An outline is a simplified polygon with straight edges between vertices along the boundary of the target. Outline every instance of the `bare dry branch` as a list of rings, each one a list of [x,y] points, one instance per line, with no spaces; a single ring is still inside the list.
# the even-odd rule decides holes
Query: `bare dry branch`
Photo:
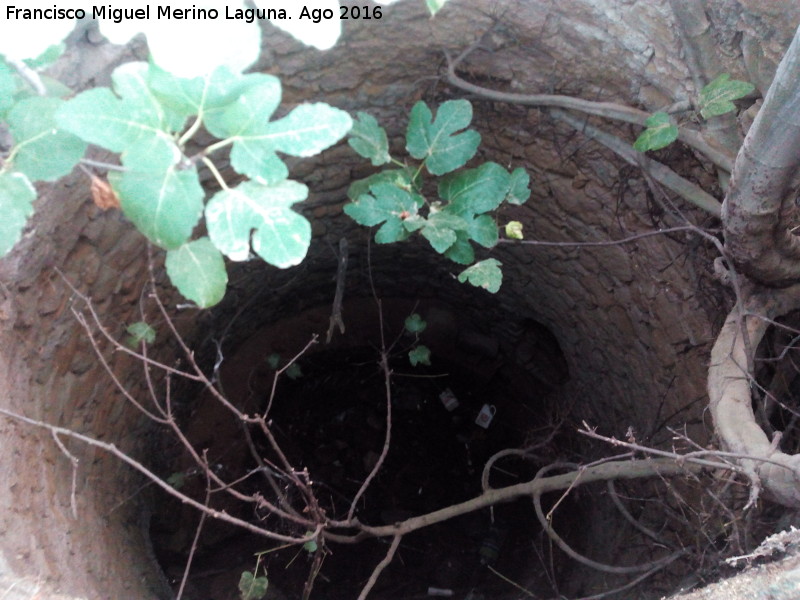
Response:
[[[257,526],[226,513],[206,508],[203,503],[199,502],[176,489],[147,468],[142,464],[114,445],[71,430],[66,428],[53,425],[1,408],[0,414],[35,427],[44,429],[55,435],[61,435],[78,440],[88,445],[108,452],[141,473],[152,482],[170,495],[191,506],[201,512],[206,512],[211,517],[231,524],[261,536],[284,542],[296,544],[302,544],[315,538],[322,529],[322,525],[318,525],[312,533],[301,537],[294,537],[273,532]]]
[[[641,564],[629,566],[616,566],[604,564],[582,555],[571,548],[557,533],[552,526],[550,520],[543,512],[541,504],[541,491],[535,491],[532,496],[534,507],[538,520],[549,537],[555,542],[558,547],[574,560],[596,570],[617,575],[639,573],[646,571],[650,572],[657,567],[662,568],[676,559],[685,552],[682,551],[676,552],[660,559]],[[542,476],[550,469],[560,465],[551,465],[542,469],[537,476]],[[580,480],[576,477],[575,482]]]
[[[347,517],[349,521],[353,520],[356,508],[358,502],[380,470],[384,462],[389,450],[391,442],[392,416],[391,375],[391,371],[388,364],[388,357],[384,348],[381,357],[381,365],[384,375],[386,406],[387,413],[386,420],[386,431],[381,453],[372,469],[354,497],[351,504]]]
[[[70,505],[73,519],[78,519],[77,508],[76,494],[77,482],[77,472],[79,464],[79,459],[69,452],[56,433],[51,431],[52,437],[56,444],[65,456],[70,460],[72,467],[72,477],[70,497]]]
[[[394,536],[387,553],[380,563],[376,566],[358,597],[357,600],[365,600],[377,581],[377,580],[382,572],[392,561],[402,539],[402,535],[399,534]]]
[[[185,586],[188,580],[189,575],[202,530],[208,513],[204,511],[202,511],[200,517],[185,565],[183,574],[175,600],[181,600]],[[206,476],[206,494],[204,504],[208,510],[209,504],[211,494],[210,481]],[[204,458],[207,463],[207,457],[204,451]]]
[[[694,231],[698,228],[692,224],[688,226],[680,226],[644,232],[639,234],[632,235],[618,240],[611,240],[591,242],[554,242],[535,240],[524,240],[502,239],[498,241],[514,245],[524,245],[548,247],[563,247],[567,248],[578,247],[603,247],[620,245],[637,241],[641,239],[659,235],[664,235],[684,231]]]

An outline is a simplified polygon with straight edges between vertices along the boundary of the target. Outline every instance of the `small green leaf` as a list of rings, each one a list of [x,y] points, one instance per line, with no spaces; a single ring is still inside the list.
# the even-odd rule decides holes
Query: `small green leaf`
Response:
[[[420,364],[430,366],[430,349],[423,345],[419,345],[408,352],[409,359],[412,366],[416,366]]]
[[[21,173],[0,172],[0,215],[0,257],[8,253],[21,237],[21,233],[33,211],[32,202],[37,198],[37,192],[27,177]]]
[[[149,325],[145,322],[142,321],[131,324],[126,330],[129,335],[126,342],[129,347],[138,348],[140,343],[144,342],[148,344],[154,344],[156,337],[156,331]]]
[[[168,250],[166,258],[166,270],[170,279],[184,297],[194,302],[201,308],[206,308],[217,304],[224,296],[228,280],[226,268],[221,253],[208,238],[203,237],[185,244],[176,249]]]
[[[633,144],[634,149],[640,152],[645,152],[649,150],[657,150],[666,147],[678,138],[678,128],[672,123],[668,114],[664,112],[656,112],[645,121],[647,127],[639,136]]]
[[[520,240],[524,239],[523,232],[523,226],[521,222],[517,221],[511,221],[505,225],[505,233],[507,238]]]
[[[349,135],[348,143],[360,156],[370,159],[373,166],[378,166],[391,162],[391,157],[388,151],[388,140],[385,130],[378,123],[376,119],[366,112],[359,112]]]
[[[499,268],[501,264],[498,260],[491,258],[479,262],[464,270],[458,277],[458,281],[462,283],[466,281],[474,286],[483,288],[492,293],[496,293],[500,288],[502,281],[502,272]]]
[[[273,76],[262,74],[250,74],[243,76],[231,72],[227,67],[221,66],[202,76],[189,79],[177,77],[151,63],[147,76],[149,86],[160,100],[161,104],[186,117],[194,115],[203,115],[231,103],[248,87],[252,87],[273,80]]]
[[[293,363],[288,366],[284,372],[290,379],[295,380],[303,376],[301,368],[297,363]]]
[[[179,490],[185,485],[186,475],[182,472],[174,472],[166,479],[166,483],[173,487],[174,489]]]
[[[234,261],[249,260],[251,249],[269,263],[280,268],[286,268],[300,263],[305,256],[311,239],[311,228],[309,222],[301,215],[292,210],[290,206],[307,198],[308,188],[304,185],[288,179],[274,185],[265,185],[252,181],[247,181],[234,188],[217,192],[208,203],[205,212],[209,237],[220,250]]]
[[[204,191],[200,185],[196,168],[178,168],[174,164],[161,171],[144,171],[110,172],[108,178],[114,190],[119,196],[122,210],[143,234],[155,244],[165,249],[176,249],[184,244],[189,238],[203,211]]]
[[[469,241],[469,233],[460,231],[457,234],[456,242],[445,252],[445,256],[456,263],[463,265],[470,265],[475,259],[474,249]]]
[[[124,63],[111,74],[115,90],[121,97],[117,97],[109,88],[95,88],[82,93],[65,103],[55,116],[60,127],[87,141],[115,152],[121,152],[123,164],[133,170],[162,170],[178,162],[183,157],[173,138],[173,133],[182,128],[185,119],[162,105],[148,85],[147,79],[148,65],[142,62]]]
[[[221,139],[233,138],[238,139],[252,136],[267,129],[270,118],[280,103],[282,93],[280,80],[273,75],[261,74],[248,85],[230,101],[222,106],[222,110],[216,111],[206,122],[206,126],[212,134]],[[194,98],[192,103],[197,104],[197,90],[188,93]],[[193,79],[187,84],[190,88],[197,85],[197,79]],[[217,77],[223,76],[227,71],[217,71]],[[159,90],[164,89],[165,84],[159,84]],[[203,78],[204,82],[210,81]]]
[[[344,212],[358,224],[370,227],[381,224],[388,219],[398,218],[408,209],[417,207],[411,200],[407,192],[389,183],[376,183],[370,187],[372,194],[364,194],[354,201],[344,206]]]
[[[393,218],[386,221],[378,230],[375,235],[375,239],[376,243],[381,244],[393,243],[407,239],[410,233],[405,229],[403,220]]]
[[[268,580],[265,576],[256,577],[255,574],[245,570],[241,575],[238,585],[240,593],[241,600],[261,600],[266,595],[268,587]]]
[[[276,353],[271,353],[267,358],[267,362],[271,369],[277,370],[279,366],[280,362],[280,354]]]
[[[486,248],[493,248],[497,243],[499,238],[497,225],[493,217],[489,215],[480,215],[475,218],[470,220],[467,231],[471,239]]]
[[[443,7],[447,0],[426,0],[427,7],[432,17]]]
[[[333,145],[345,136],[352,126],[352,119],[346,112],[323,103],[302,104],[291,111],[286,117],[270,123],[268,130],[263,136],[279,151],[293,156],[304,157],[312,156]]]
[[[457,238],[457,231],[464,231],[468,229],[468,224],[463,218],[448,212],[443,212],[432,212],[422,229],[421,233],[430,243],[433,248],[439,253],[443,253],[455,243]]]
[[[402,169],[389,169],[371,175],[363,179],[354,181],[348,189],[347,197],[354,201],[364,194],[369,193],[371,186],[378,183],[388,183],[412,193],[419,208],[424,204],[424,199],[416,193],[412,191],[415,187],[412,183],[412,175],[408,170]]]
[[[64,101],[58,98],[36,96],[19,101],[8,113],[8,124],[16,145],[12,150],[11,161],[13,168],[24,173],[32,180],[53,181],[69,173],[83,156],[87,147],[86,143],[74,135],[58,129],[55,120],[55,113]]]
[[[128,114],[121,100],[108,88],[94,88],[78,95],[66,103],[57,114],[57,119],[60,126],[87,141],[115,152],[121,152],[134,143],[143,135],[143,130],[152,133],[156,128],[133,121],[133,116]]]
[[[754,91],[755,86],[748,82],[730,79],[730,74],[722,73],[702,89],[698,102],[701,115],[706,119],[736,110],[733,100],[739,99]]]
[[[111,77],[115,93],[122,98],[123,104],[128,110],[133,110],[141,122],[148,122],[157,129],[159,139],[173,141],[170,134],[183,130],[186,120],[185,115],[176,112],[162,103],[150,86],[149,76],[150,72],[150,64],[142,61],[136,62],[124,63],[115,69]]]
[[[427,322],[423,320],[421,316],[417,313],[413,313],[406,318],[404,324],[406,330],[411,333],[416,334],[422,333],[427,327]]]
[[[317,539],[311,539],[303,545],[303,549],[310,553],[316,552],[318,550],[318,546],[316,540]],[[308,530],[303,534],[306,536],[312,535],[315,532]]]
[[[280,102],[281,92],[279,79],[265,75],[262,82],[247,89],[233,102],[208,116],[205,123],[209,131],[219,138],[232,140],[231,165],[237,172],[265,183],[276,183],[288,177],[288,170],[285,165],[277,156],[276,152],[303,157],[317,154],[340,140],[351,128],[352,120],[347,113],[322,103],[300,105],[283,118],[276,121],[268,121]]]
[[[446,101],[440,106],[434,121],[431,111],[423,101],[417,102],[411,111],[406,137],[407,141],[406,147],[411,156],[419,160],[424,160],[427,170],[434,175],[441,175],[461,167],[474,156],[480,143],[480,135],[474,130],[459,131],[468,127],[472,119],[472,106],[468,100],[461,99]]]
[[[280,103],[282,91],[279,78],[270,75],[264,75],[257,85],[250,86],[232,102],[209,115],[204,121],[209,132],[221,139],[232,139],[234,144],[231,154],[231,164],[238,172],[266,183],[276,183],[288,177],[288,170],[283,162],[275,155],[274,148],[260,136],[268,129],[270,118]]]
[[[355,201],[344,206],[344,212],[358,223],[367,226],[372,226],[384,223],[378,231],[375,238],[378,243],[390,243],[407,238],[408,232],[403,226],[403,220],[417,214],[418,207],[414,198],[409,192],[390,183],[375,183],[370,188],[370,193],[362,195]]]
[[[474,169],[468,169],[443,177],[439,184],[438,191],[441,198],[450,202],[451,210],[458,214],[478,214],[495,210],[503,201],[508,196],[511,184],[511,175],[499,164],[492,162],[487,162]]]
[[[511,173],[511,177],[509,183],[509,188],[505,198],[508,203],[515,205],[520,205],[526,202],[530,196],[530,177],[524,168],[518,167]]]
[[[412,215],[403,220],[403,226],[407,231],[412,233],[421,229],[426,226],[427,221],[422,215],[416,214],[417,215]]]
[[[438,227],[425,227],[422,231],[422,236],[430,242],[432,248],[440,254],[444,254],[449,247],[456,243],[456,232],[451,229],[449,229]]]

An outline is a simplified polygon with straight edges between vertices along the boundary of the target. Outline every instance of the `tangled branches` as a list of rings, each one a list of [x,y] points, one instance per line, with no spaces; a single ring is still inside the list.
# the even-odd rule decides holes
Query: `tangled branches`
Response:
[[[560,491],[566,493],[592,482],[683,476],[705,469],[740,471],[728,458],[706,453],[681,456],[674,452],[662,452],[659,456],[634,459],[634,448],[619,456],[586,465],[551,464],[541,469],[532,480],[504,487],[492,488],[488,479],[498,460],[510,455],[525,456],[533,448],[501,451],[487,462],[483,476],[483,491],[473,498],[387,525],[375,525],[361,521],[358,502],[381,471],[392,440],[392,374],[385,342],[378,361],[384,378],[386,413],[383,450],[351,501],[345,519],[333,518],[322,504],[312,472],[292,461],[275,434],[271,414],[278,377],[317,341],[313,338],[294,358],[276,372],[269,398],[264,410],[248,413],[225,396],[216,378],[219,363],[210,376],[203,371],[152,286],[149,296],[181,351],[184,367],[174,366],[150,358],[146,342],[134,351],[114,338],[101,321],[92,301],[73,286],[74,302],[72,310],[104,367],[123,396],[145,417],[165,428],[192,462],[191,470],[205,481],[203,493],[197,498],[124,452],[115,445],[72,430],[4,410],[1,414],[49,431],[77,472],[78,460],[67,451],[61,440],[68,437],[110,453],[141,473],[164,492],[199,511],[202,516],[183,575],[183,590],[202,526],[211,518],[284,545],[313,548],[313,558],[302,596],[308,599],[330,544],[354,544],[370,538],[389,538],[391,542],[384,557],[376,566],[357,597],[364,600],[376,584],[382,571],[391,563],[405,535],[456,517],[520,498],[531,498],[543,530],[565,553],[588,566],[615,574],[633,574],[638,576],[622,589],[629,588],[686,553],[680,548],[647,564],[623,567],[600,564],[573,551],[558,535],[541,507],[541,495]],[[240,476],[226,479],[209,458],[208,453],[190,441],[174,407],[173,389],[176,378],[200,384],[207,394],[243,427],[256,467]],[[114,352],[126,353],[141,362],[148,393],[145,400],[135,397],[116,376],[101,346],[108,343]],[[219,497],[250,507],[251,515],[268,515],[273,526],[267,526],[265,518],[246,518],[219,507]],[[255,433],[268,442],[269,451],[260,451],[252,441]],[[587,428],[586,435],[597,435]],[[259,476],[264,484],[254,483]]]

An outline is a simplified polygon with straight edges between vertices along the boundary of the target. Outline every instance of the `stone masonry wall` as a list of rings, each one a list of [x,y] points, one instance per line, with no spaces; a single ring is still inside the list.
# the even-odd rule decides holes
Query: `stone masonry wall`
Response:
[[[260,68],[282,77],[285,107],[304,101],[324,101],[350,111],[367,110],[388,128],[399,151],[409,108],[420,98],[432,104],[464,95],[442,82],[443,48],[454,55],[496,23],[492,52],[476,52],[465,64],[465,77],[488,87],[519,92],[569,93],[593,100],[612,100],[652,110],[689,96],[690,81],[666,0],[571,0],[555,2],[452,0],[434,21],[429,19],[421,2],[409,0],[385,9],[381,21],[346,23],[341,43],[326,54],[306,48],[269,28]],[[517,320],[529,318],[543,323],[555,334],[568,362],[571,380],[559,393],[584,418],[619,436],[630,425],[645,432],[655,417],[687,406],[686,418],[697,418],[703,406],[706,360],[722,307],[719,292],[709,281],[710,265],[707,250],[682,238],[652,237],[629,245],[583,249],[502,246],[493,253],[504,263],[505,285],[495,299],[475,299],[475,314],[495,318],[499,336]],[[78,172],[53,186],[43,186],[36,216],[19,246],[0,265],[0,407],[106,440],[147,461],[158,433],[114,388],[71,310],[83,308],[64,280],[92,298],[111,335],[121,336],[127,323],[139,320],[140,300],[148,277],[146,244],[117,211],[101,212],[90,203],[87,178]],[[80,460],[75,497],[77,520],[71,513],[71,463],[46,434],[30,426],[0,418],[0,576],[26,576],[64,593],[85,598],[146,598],[164,594],[149,558],[141,511],[148,497],[141,478],[113,457],[67,440],[64,445]],[[523,221],[527,238],[554,241],[600,241],[621,238],[654,227],[654,209],[639,173],[573,131],[556,124],[542,111],[474,100],[477,127],[485,139],[481,157],[531,171],[534,191],[530,203],[505,215]],[[335,260],[332,251],[342,234],[351,238],[357,273],[365,272],[365,237],[340,213],[350,179],[365,175],[364,165],[343,145],[314,160],[292,161],[292,176],[310,185],[313,194],[300,210],[313,218],[315,238],[306,264],[285,273],[250,264],[233,269],[231,293],[219,309],[205,313],[176,311],[177,324],[198,347],[228,326],[241,300],[260,295],[230,331],[232,345],[243,343],[245,334],[302,309],[330,304]],[[754,81],[763,93],[800,14],[795,2],[713,1],[709,3],[724,59],[734,76]],[[452,270],[422,245],[377,250],[374,266],[388,296],[442,295],[456,303],[478,296],[472,290],[459,297],[447,278]],[[81,86],[106,79],[109,64],[127,56],[78,36],[63,69]],[[134,394],[144,391],[140,364],[118,353],[110,357],[111,369]],[[665,158],[701,184],[712,182],[706,166],[684,151],[676,151]],[[154,355],[172,361],[175,345],[163,340]],[[164,299],[173,308],[180,300],[158,276]],[[348,292],[366,297],[365,278]],[[628,128],[608,128],[633,140]],[[688,208],[690,217],[701,223],[706,217]],[[509,344],[527,343],[507,334]]]

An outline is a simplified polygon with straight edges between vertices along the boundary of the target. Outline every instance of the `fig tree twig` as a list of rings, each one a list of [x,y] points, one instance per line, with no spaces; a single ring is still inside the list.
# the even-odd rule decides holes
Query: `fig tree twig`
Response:
[[[402,539],[402,535],[399,534],[394,536],[386,555],[380,563],[376,566],[358,597],[357,600],[365,600],[377,581],[378,578],[382,572],[392,561]]]
[[[201,533],[208,513],[204,511],[201,514],[199,522],[197,526],[190,551],[186,561],[182,578],[178,591],[176,595],[176,600],[181,600],[197,548]],[[211,482],[208,476],[208,471],[206,471],[206,494],[204,504],[208,509],[210,500],[211,490],[210,486]],[[203,451],[203,458],[207,463],[207,450]]]
[[[447,72],[447,82],[460,89],[490,100],[514,104],[566,109],[645,127],[645,121],[650,117],[650,113],[619,103],[590,101],[571,96],[548,94],[521,94],[494,90],[473,84],[456,75],[457,66],[473,51],[482,47],[483,40],[478,40],[453,59],[445,52],[448,65]],[[702,154],[717,166],[730,173],[733,169],[734,158],[727,153],[715,148],[705,141],[699,132],[682,127],[679,131],[679,139]]]
[[[79,459],[68,451],[68,450],[55,432],[51,431],[52,438],[63,454],[67,456],[71,463],[72,467],[72,478],[70,498],[70,504],[72,515],[74,519],[78,519],[76,498],[77,478],[77,472],[79,464]]]
[[[549,247],[563,247],[567,248],[582,247],[601,247],[614,246],[633,242],[644,238],[678,232],[685,231],[692,231],[696,232],[699,228],[693,225],[679,226],[651,231],[647,231],[624,238],[616,240],[612,240],[589,242],[563,242],[532,240],[500,239],[499,242],[515,245],[525,245]]]
[[[353,520],[358,501],[365,492],[372,481],[377,475],[383,464],[390,448],[391,439],[392,419],[391,371],[388,362],[388,356],[386,350],[382,349],[380,364],[384,374],[386,408],[387,412],[386,421],[386,432],[381,453],[378,459],[367,477],[354,497],[347,515],[347,520]]]
[[[336,279],[336,286],[333,304],[332,311],[326,337],[326,344],[330,344],[335,327],[338,326],[340,334],[345,334],[345,326],[342,317],[342,306],[348,258],[348,245],[346,237],[342,237],[339,242],[339,248],[338,265]]]
[[[667,166],[646,156],[635,150],[628,142],[589,124],[584,120],[560,109],[549,109],[549,114],[555,118],[566,123],[578,131],[607,147],[631,165],[639,167],[660,183],[694,205],[717,217],[721,216],[721,204],[717,199],[695,184],[680,176]]]
[[[54,434],[76,439],[88,445],[105,451],[118,458],[144,475],[159,487],[182,502],[202,512],[207,512],[211,517],[231,524],[261,536],[279,541],[296,544],[302,544],[316,538],[322,529],[323,525],[318,525],[312,532],[299,537],[294,537],[273,532],[260,527],[222,511],[218,511],[208,508],[203,504],[181,492],[152,472],[140,462],[133,458],[113,444],[102,441],[66,428],[57,426],[10,411],[0,407],[0,414],[12,419],[46,430]]]
[[[549,518],[544,515],[541,504],[541,491],[537,490],[533,494],[533,503],[538,520],[549,537],[555,542],[557,546],[569,556],[578,562],[596,570],[613,574],[627,574],[638,573],[666,565],[686,552],[680,551],[663,558],[641,564],[629,566],[614,566],[601,563],[580,554],[571,548],[557,533],[552,526]],[[542,468],[537,474],[537,478],[543,476],[548,471],[561,465],[555,464]],[[579,481],[581,470],[578,469],[579,474],[574,483]]]

